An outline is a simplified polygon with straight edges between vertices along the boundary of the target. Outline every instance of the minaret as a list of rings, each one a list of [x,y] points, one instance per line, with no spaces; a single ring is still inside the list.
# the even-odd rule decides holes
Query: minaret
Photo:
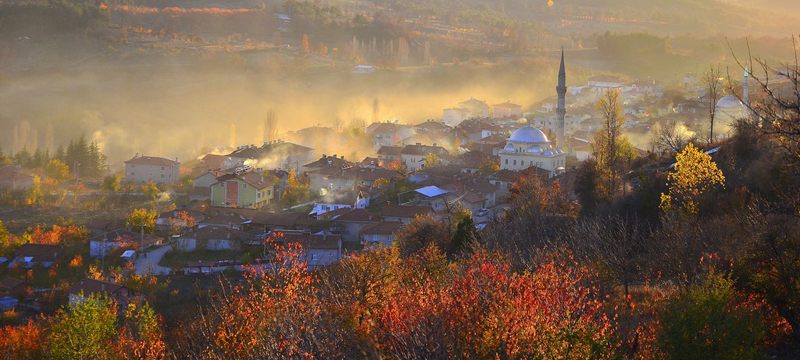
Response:
[[[749,70],[746,65],[744,69],[743,88],[742,104],[743,116],[749,117],[750,112],[749,89]]]
[[[558,78],[557,92],[558,98],[556,128],[557,146],[566,151],[565,130],[566,100],[566,76],[565,65],[564,50],[562,46],[560,66]]]

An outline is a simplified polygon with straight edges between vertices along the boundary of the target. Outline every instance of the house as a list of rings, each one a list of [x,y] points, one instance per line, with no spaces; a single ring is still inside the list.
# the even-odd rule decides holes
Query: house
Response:
[[[408,224],[418,216],[429,215],[433,213],[433,211],[430,207],[422,206],[411,206],[387,205],[381,209],[381,215],[384,221],[389,222],[399,222],[404,224]]]
[[[12,268],[18,264],[26,268],[31,268],[38,265],[47,268],[51,267],[54,263],[58,261],[63,249],[60,245],[30,244],[24,244],[16,251],[12,260],[7,267]]]
[[[177,160],[172,160],[164,158],[147,156],[137,154],[131,159],[124,162],[124,181],[130,183],[140,183],[153,182],[161,184],[176,184],[179,180],[179,172],[180,164]]]
[[[435,212],[440,212],[447,211],[450,205],[450,191],[432,185],[399,194],[399,203],[402,205],[407,205],[422,206],[430,208]]]
[[[158,217],[156,220],[156,230],[163,233],[168,233],[174,230],[178,230],[186,228],[190,228],[197,225],[197,223],[203,220],[204,214],[198,211],[191,210],[183,208],[185,209],[179,209],[163,212]]]
[[[218,207],[246,208],[257,209],[269,205],[275,197],[275,179],[271,177],[265,177],[263,174],[256,171],[245,171],[236,173],[221,175],[211,187],[211,205]]]
[[[346,169],[354,166],[355,164],[351,162],[344,159],[344,156],[331,155],[327,155],[323,154],[321,158],[313,162],[306,164],[301,167],[301,172],[311,172],[316,170],[325,169]]]
[[[353,171],[356,181],[356,186],[363,187],[372,187],[375,182],[380,179],[384,179],[388,181],[395,179],[401,178],[402,174],[397,171],[381,168],[375,168],[371,167],[367,168],[358,167],[353,169]]]
[[[360,239],[365,248],[370,247],[391,247],[396,238],[396,234],[403,228],[404,224],[399,222],[388,222],[384,221],[365,226],[359,233]]]
[[[244,165],[244,160],[240,158],[233,158],[228,156],[215,154],[207,154],[200,159],[200,164],[194,169],[198,169],[202,172],[221,171],[231,169]]]
[[[374,157],[365,157],[361,162],[356,165],[360,168],[378,168],[382,167],[382,162],[380,158]]]
[[[198,246],[207,250],[215,251],[240,249],[243,243],[250,242],[255,236],[254,234],[222,226],[207,226],[186,233],[180,236],[177,241],[177,247],[179,251],[190,252],[195,250]]]
[[[352,209],[354,205],[350,204],[324,203],[314,203],[313,207],[309,215],[310,216],[318,218],[322,215],[336,210],[343,209]]]
[[[384,166],[388,166],[394,163],[398,163],[402,161],[402,153],[403,147],[397,146],[382,146],[377,153],[378,157],[383,165]]]
[[[4,276],[0,281],[0,297],[12,297],[17,299],[26,297],[28,293],[28,289],[29,283],[23,280],[18,279],[8,276]]]
[[[330,265],[342,258],[342,238],[337,235],[327,234],[327,232],[317,233],[318,234],[304,233],[285,233],[282,240],[286,243],[299,243],[303,250],[303,257],[309,269],[313,269]]]
[[[217,182],[217,178],[225,174],[225,172],[218,170],[209,170],[193,178],[192,183],[193,187],[190,194],[190,201],[201,201],[210,200],[211,188],[212,185]]]
[[[93,258],[105,256],[118,249],[134,249],[147,248],[151,246],[162,244],[162,238],[157,236],[146,234],[139,232],[130,231],[120,228],[100,234],[89,239],[89,243],[90,247],[89,254]]]
[[[309,178],[310,189],[314,194],[325,195],[331,192],[338,192],[351,191],[355,189],[357,172],[355,168],[343,168],[330,167],[326,168],[321,168],[304,174]]]
[[[92,295],[99,296],[106,296],[116,302],[118,310],[124,313],[127,305],[139,295],[133,290],[122,285],[105,281],[97,280],[87,278],[72,285],[67,292],[70,305],[75,305],[82,302]]]
[[[253,145],[241,146],[227,156],[246,163],[255,163],[258,167],[285,170],[287,171],[291,169],[299,171],[301,165],[310,162],[313,156],[313,149],[308,147],[280,140],[265,142],[261,147]]]
[[[0,166],[0,190],[11,191],[22,191],[31,189],[33,187],[34,179],[34,175],[18,166],[10,165]]]
[[[305,213],[297,212],[284,212],[280,213],[260,212],[252,217],[251,223],[252,227],[266,232],[271,231],[320,231],[328,228],[329,224],[325,221],[319,220],[309,216]],[[332,212],[337,212],[341,210],[335,210]]]
[[[366,130],[367,135],[372,138],[372,142],[375,148],[379,148],[385,146],[394,146],[399,144],[404,139],[414,135],[414,131],[411,126],[394,122],[378,122],[369,125]]]
[[[507,118],[518,119],[523,116],[522,107],[509,101],[498,104],[494,104],[492,108],[493,118]]]
[[[550,173],[549,171],[533,167],[522,171],[505,170],[501,170],[488,177],[488,182],[496,187],[496,199],[505,199],[510,195],[510,191],[514,183],[518,181],[521,176],[537,176],[544,181],[550,177]]]
[[[401,152],[401,159],[406,168],[411,172],[419,170],[425,167],[426,158],[430,155],[437,157],[440,161],[445,162],[449,154],[446,149],[435,144],[433,146],[423,145],[418,143],[414,145],[408,145],[403,148]]]
[[[379,221],[379,217],[371,213],[365,209],[352,209],[352,210],[336,217],[331,220],[337,230],[342,235],[342,239],[347,242],[355,242],[359,241],[359,236],[360,232],[365,226]]]
[[[452,127],[449,126],[442,122],[430,119],[414,126],[414,129],[417,134],[440,134],[449,133],[452,131]]]
[[[198,228],[201,228],[209,226],[226,227],[237,230],[241,230],[244,224],[251,220],[246,217],[233,211],[224,211],[228,209],[224,209],[221,211],[209,211],[207,215],[203,219],[198,222]]]
[[[490,108],[488,104],[484,101],[476,99],[471,97],[471,98],[458,104],[458,108],[464,109],[469,115],[468,118],[484,117],[488,117],[490,112]]]

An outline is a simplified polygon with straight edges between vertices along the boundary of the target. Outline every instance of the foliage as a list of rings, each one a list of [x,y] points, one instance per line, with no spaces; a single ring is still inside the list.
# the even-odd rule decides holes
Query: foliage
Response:
[[[119,192],[122,188],[122,176],[119,174],[114,174],[103,177],[103,181],[102,188],[107,191],[112,192]]]
[[[161,191],[158,187],[153,181],[149,181],[141,186],[142,191],[144,194],[146,199],[151,202],[155,202],[158,198]]]
[[[711,157],[689,143],[677,156],[673,171],[668,174],[669,192],[661,195],[661,209],[666,212],[675,211],[680,214],[695,215],[699,212],[699,198],[716,186],[725,184],[725,178]]]
[[[156,228],[156,221],[158,214],[155,210],[142,208],[138,208],[133,210],[127,215],[126,225],[134,231],[142,230],[147,233],[154,233]]]
[[[437,167],[441,165],[441,159],[436,154],[430,153],[425,156],[424,161],[424,167],[427,168],[432,168]]]
[[[633,148],[629,141],[622,134],[622,129],[625,120],[620,90],[607,90],[597,103],[596,107],[603,119],[602,128],[595,135],[593,143],[593,153],[597,166],[596,171],[599,177],[597,193],[610,200],[615,196],[621,184],[620,177],[627,165],[633,157]]]
[[[45,358],[45,338],[46,334],[45,330],[39,322],[30,319],[28,322],[22,325],[12,326],[11,325],[0,328],[0,352],[2,352],[3,356],[10,360],[21,360]]]
[[[288,175],[286,187],[281,197],[281,202],[286,205],[295,205],[300,203],[309,199],[311,195],[310,188],[310,180],[306,177],[298,176],[294,169],[290,169]]]
[[[66,309],[62,309],[54,316],[49,340],[51,356],[56,359],[100,358],[111,352],[110,341],[116,333],[116,322],[117,314],[116,305],[108,298],[101,296],[90,295],[82,301],[74,305],[69,305]]]
[[[737,305],[737,295],[730,277],[711,271],[702,284],[692,286],[687,292],[669,300],[661,315],[662,330],[659,336],[659,345],[669,359],[750,359],[767,358],[760,346],[765,337],[765,324],[761,315],[745,306]]]
[[[70,175],[69,171],[69,167],[62,161],[57,159],[51,159],[47,165],[45,171],[48,177],[60,182],[68,179]]]

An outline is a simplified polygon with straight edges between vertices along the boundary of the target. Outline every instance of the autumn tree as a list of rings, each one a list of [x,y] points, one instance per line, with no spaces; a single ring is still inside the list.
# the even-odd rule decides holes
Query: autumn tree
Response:
[[[147,233],[154,233],[156,228],[156,221],[158,214],[155,210],[142,208],[138,208],[131,211],[128,215],[126,222],[127,226],[134,231],[141,230]]]
[[[690,144],[677,154],[673,170],[667,176],[669,188],[668,194],[661,194],[661,208],[665,213],[673,212],[686,215],[696,215],[699,211],[699,202],[702,196],[716,186],[724,186],[725,178],[722,172],[710,156]]]
[[[117,310],[116,305],[109,299],[103,296],[90,295],[78,303],[69,305],[66,309],[60,309],[53,319],[49,338],[50,348],[50,355],[55,359],[78,359],[101,358],[112,352],[110,343],[116,334]]]
[[[619,189],[620,183],[620,175],[629,161],[633,156],[633,150],[631,145],[621,132],[625,120],[620,90],[608,90],[601,96],[596,105],[602,119],[602,128],[595,135],[593,145],[594,157],[597,163],[597,170],[600,176],[601,193],[608,199],[613,198]]]
[[[5,358],[11,360],[17,360],[40,359],[46,358],[46,346],[47,348],[46,330],[41,321],[35,321],[31,319],[27,323],[20,325],[11,325],[0,327],[0,350]]]
[[[63,161],[56,159],[51,159],[47,165],[45,171],[47,176],[59,182],[63,181],[68,179],[70,175],[69,171],[69,167]]]
[[[102,188],[107,191],[112,192],[119,192],[122,188],[122,176],[119,174],[115,174],[113,175],[109,175],[103,178]]]
[[[424,167],[427,168],[432,168],[437,167],[441,165],[441,160],[439,156],[433,153],[430,153],[425,156],[424,161]]]
[[[153,181],[150,181],[142,185],[141,188],[142,192],[147,200],[151,202],[155,202],[158,198],[161,191],[158,187]]]
[[[310,182],[308,178],[299,176],[294,169],[290,169],[288,174],[287,183],[281,198],[282,203],[289,206],[297,204],[307,200],[311,195],[310,186]]]

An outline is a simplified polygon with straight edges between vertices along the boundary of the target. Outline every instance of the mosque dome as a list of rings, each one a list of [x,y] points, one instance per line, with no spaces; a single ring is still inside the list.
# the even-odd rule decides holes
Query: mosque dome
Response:
[[[724,96],[718,100],[717,105],[716,103],[717,108],[737,108],[741,107],[741,103],[737,97],[733,96]]]
[[[519,143],[527,143],[531,144],[544,143],[549,143],[547,136],[540,130],[531,126],[526,126],[521,128],[514,131],[508,141]]]
[[[549,157],[551,157],[555,155],[553,151],[552,150],[548,150],[544,152],[544,156]]]

